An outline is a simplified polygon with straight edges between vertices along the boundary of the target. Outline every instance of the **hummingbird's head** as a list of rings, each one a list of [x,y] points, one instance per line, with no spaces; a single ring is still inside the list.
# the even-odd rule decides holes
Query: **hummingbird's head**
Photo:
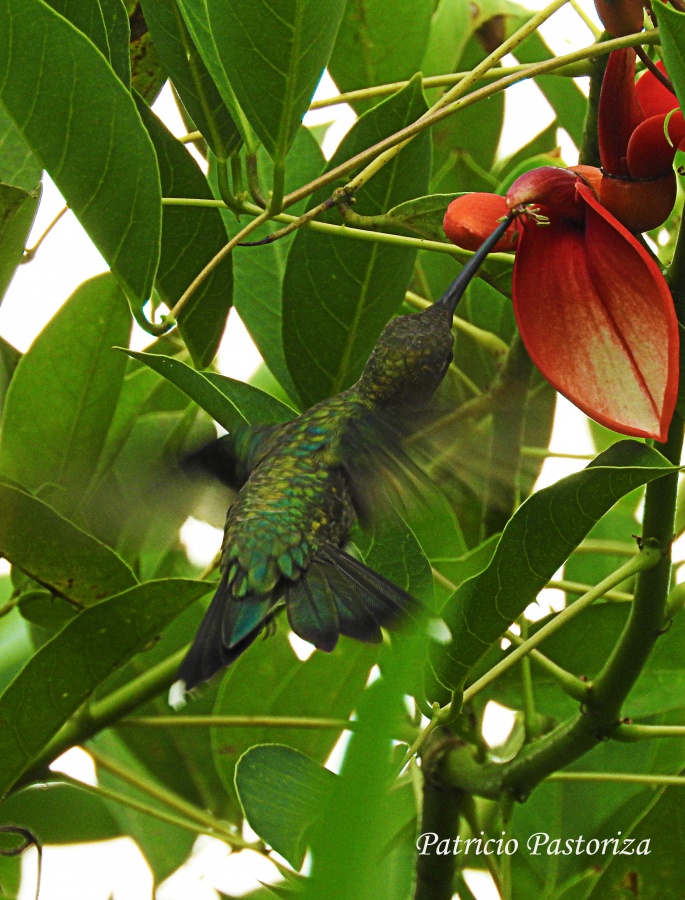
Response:
[[[453,338],[451,332],[452,316],[445,307],[435,305],[420,313],[400,316],[390,321],[385,327],[365,367],[358,384],[359,390],[375,401],[419,404],[428,401],[441,382],[453,357]]]

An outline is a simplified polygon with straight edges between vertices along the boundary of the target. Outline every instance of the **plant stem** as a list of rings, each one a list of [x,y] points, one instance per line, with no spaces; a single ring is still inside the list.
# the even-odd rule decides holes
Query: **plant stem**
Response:
[[[125,719],[118,723],[119,726],[148,727],[221,727],[244,728],[266,727],[271,728],[296,728],[308,730],[331,729],[338,730],[342,729],[354,731],[357,723],[353,720],[277,716],[240,716],[190,715],[182,716],[136,717]]]
[[[586,702],[590,689],[590,685],[558,665],[538,650],[532,649],[523,661],[525,663],[528,659],[553,678],[568,695],[582,703]],[[507,630],[506,637],[513,645],[520,646],[525,643],[525,638]]]
[[[620,773],[584,772],[558,772],[550,775],[546,780],[551,781],[582,782],[608,782],[630,784],[642,784],[653,787],[664,786],[685,786],[685,776],[679,776]]]
[[[30,248],[26,248],[21,259],[21,263],[25,264],[30,262],[34,259],[37,252],[44,241],[63,216],[68,212],[69,206],[64,206],[56,215],[48,225],[44,231],[39,237],[35,244]]]
[[[441,842],[447,840],[450,845],[457,837],[459,830],[460,813],[467,796],[459,791],[445,791],[440,787],[433,784],[425,776],[424,781],[420,834],[433,833],[438,835]],[[416,862],[416,882],[414,900],[451,900],[453,893],[453,884],[457,857],[450,852],[446,854],[438,854],[429,851],[424,854],[419,853]],[[434,852],[438,845],[432,848]]]
[[[21,779],[21,785],[41,770],[72,746],[83,743],[104,728],[122,718],[169,687],[174,682],[178,668],[187,652],[187,646],[126,684],[101,700],[85,706],[69,719],[55,736],[47,745],[28,773]]]
[[[465,704],[502,674],[511,668],[532,649],[542,643],[546,638],[555,633],[569,621],[580,613],[608,590],[634,574],[655,567],[661,559],[661,549],[648,544],[636,555],[570,606],[561,611],[557,616],[529,638],[464,691],[463,702]]]
[[[223,835],[223,830],[219,832],[212,828],[202,826],[197,823],[173,814],[159,808],[135,799],[130,796],[99,785],[90,785],[63,773],[59,773],[59,780],[65,782],[98,798],[108,800],[130,808],[164,822],[191,832],[196,835],[202,833],[229,842],[229,837]],[[231,840],[235,835],[231,834]]]
[[[664,625],[666,609],[666,599],[670,589],[671,567],[670,547],[673,533],[678,477],[678,472],[650,482],[646,487],[643,526],[643,546],[650,542],[660,551],[661,557],[656,566],[639,573],[630,615],[623,632],[603,670],[594,682],[591,709],[613,710],[617,716],[623,703],[644,665]],[[676,412],[670,428],[667,442],[660,448],[665,457],[676,466],[680,463],[683,441],[683,422]]]
[[[531,741],[539,737],[539,726],[535,703],[530,656],[525,656],[521,662],[521,679],[523,699],[524,727],[527,741]],[[521,617],[521,637],[524,643],[528,636],[528,621]]]
[[[315,231],[349,239],[390,244],[451,255],[463,263],[467,261],[475,254],[449,243],[388,233],[355,228],[312,220],[312,215],[335,205],[329,199],[303,216],[298,217],[283,213],[270,217],[260,208],[247,203],[242,204],[240,212],[249,215],[257,215],[261,217],[260,225],[265,216],[273,221],[284,222],[293,226],[310,228]],[[229,208],[222,200],[195,198],[163,198],[163,206],[192,206],[212,208]],[[487,258],[513,265],[513,255],[505,253],[493,253]],[[282,237],[296,229],[292,227],[280,231],[278,236]],[[253,242],[257,245],[273,242],[275,236],[271,235],[268,240]]]
[[[587,591],[592,589],[590,585],[582,583],[561,579],[557,580],[552,580],[548,583],[547,587],[561,590],[568,593],[579,595],[584,595]],[[607,591],[603,596],[606,600],[618,602],[629,602],[633,600],[633,594],[617,590]],[[634,548],[632,548],[632,553],[621,554],[632,558],[634,555]]]
[[[685,738],[685,726],[673,725],[650,725],[628,724],[622,724],[617,727],[612,735],[612,739],[622,742],[630,743],[658,738]]]
[[[568,453],[556,451],[545,448],[522,446],[520,455],[534,458],[569,459],[583,461],[590,461],[596,457],[592,454],[588,454]]]
[[[410,81],[402,80],[341,93],[332,97],[315,101],[308,107],[312,111],[361,100],[381,98],[392,94],[406,87]],[[592,75],[591,66],[583,64],[599,56],[594,49],[596,44],[587,49],[593,52],[589,55],[577,56],[587,51],[577,51],[556,58],[563,62],[550,73],[562,77],[576,77]],[[635,34],[605,42],[607,46],[606,55],[614,49],[645,44],[651,45],[659,43],[659,35],[655,29],[646,33]],[[443,75],[429,76],[422,79],[422,85],[425,90],[440,87],[448,87],[463,80],[470,72],[463,71]],[[479,75],[478,81],[490,81],[512,75],[520,74],[525,75],[531,63],[505,67],[497,67]],[[180,140],[194,140],[199,133],[191,133]],[[573,0],[569,0],[570,4],[575,7]]]

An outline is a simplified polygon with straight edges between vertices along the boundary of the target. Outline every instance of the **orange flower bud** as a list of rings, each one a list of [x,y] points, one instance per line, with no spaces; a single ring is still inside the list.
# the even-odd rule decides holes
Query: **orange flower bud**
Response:
[[[472,193],[463,195],[450,202],[443,221],[443,228],[448,239],[461,248],[476,251],[497,226],[498,222],[509,213],[505,198],[498,195],[486,193]],[[510,251],[514,249],[517,239],[516,223],[512,223],[502,239],[493,247],[493,252]]]

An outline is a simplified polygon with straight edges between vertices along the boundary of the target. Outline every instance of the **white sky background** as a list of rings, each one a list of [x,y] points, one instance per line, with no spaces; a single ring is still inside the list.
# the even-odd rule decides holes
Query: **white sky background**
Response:
[[[0,308],[0,335],[22,351],[26,351],[39,331],[80,283],[108,268],[72,214],[68,212],[48,237],[33,262],[20,268]],[[98,844],[45,849],[41,900],[144,900],[151,899],[152,880],[146,863],[130,838]],[[208,838],[199,838],[193,859],[158,890],[158,900],[216,900],[215,885],[237,896],[257,888],[256,878],[270,879],[276,870],[255,854],[228,855],[225,845]],[[498,155],[507,157],[553,121],[553,112],[535,85],[526,82],[507,90],[505,122]],[[237,316],[232,311],[218,358],[222,373],[238,378],[247,378],[259,364],[259,356]],[[551,449],[575,453],[593,452],[585,417],[564,400],[558,406]],[[541,30],[554,52],[565,53],[590,44],[592,35],[571,7],[566,5]],[[307,124],[334,121],[323,144],[328,158],[355,118],[348,107],[339,107],[308,114]],[[65,203],[48,177],[44,178],[44,193],[28,245],[32,246]],[[194,556],[211,559],[220,536],[190,527],[183,532]],[[93,783],[95,771],[88,755],[76,748],[63,757],[64,770]],[[154,108],[176,135],[186,132],[167,88]],[[570,460],[547,460],[539,484],[548,484],[582,467],[583,463]],[[35,892],[35,851],[25,853],[23,885],[18,900],[32,900]],[[468,883],[478,900],[496,900],[498,895],[488,875],[474,872]],[[560,131],[558,140],[567,164],[577,163],[577,152],[566,135]],[[326,75],[316,96],[324,97],[338,93]],[[492,741],[496,742],[498,729],[508,728],[506,715],[492,720]],[[135,326],[134,345],[141,349],[152,339]],[[597,23],[592,0],[581,0],[580,4]],[[529,9],[542,9],[545,0],[522,0]]]

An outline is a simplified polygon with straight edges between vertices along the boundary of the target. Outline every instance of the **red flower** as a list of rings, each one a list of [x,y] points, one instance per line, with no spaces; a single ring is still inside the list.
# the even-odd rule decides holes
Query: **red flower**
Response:
[[[674,96],[648,71],[635,86],[635,51],[629,49],[612,52],[606,70],[599,107],[599,139],[602,170],[584,165],[568,170],[546,167],[528,172],[515,181],[505,196],[477,193],[456,198],[448,207],[444,221],[445,233],[455,244],[474,251],[493,230],[498,220],[513,208],[520,213],[496,249],[517,249],[513,275],[513,303],[519,331],[533,361],[551,384],[595,420],[623,434],[665,439],[676,402],[678,386],[678,325],[670,292],[656,260],[631,232],[658,227],[669,216],[675,197],[675,177],[672,166],[677,146],[685,147],[685,123]],[[627,3],[621,7],[625,13],[637,8]]]
[[[603,207],[582,170],[598,181],[599,171],[578,166],[580,172],[546,167],[526,173],[514,183],[505,197],[487,194],[464,195],[449,204],[444,223],[446,235],[457,245],[471,247],[490,233],[499,218],[511,209],[520,209],[513,281],[514,310],[521,336],[534,363],[551,384],[593,419],[621,433],[665,440],[677,397],[678,373],[678,327],[670,292],[656,262],[638,240]]]

